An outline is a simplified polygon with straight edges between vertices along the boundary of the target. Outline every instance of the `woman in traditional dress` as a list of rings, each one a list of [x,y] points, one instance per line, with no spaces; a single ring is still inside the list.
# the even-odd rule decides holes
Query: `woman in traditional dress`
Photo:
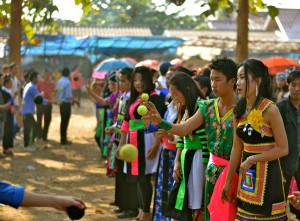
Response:
[[[272,87],[268,69],[260,60],[250,59],[243,62],[238,69],[237,91],[242,97],[234,109],[235,121],[235,126],[234,141],[230,159],[230,164],[225,184],[221,196],[222,200],[228,201],[232,201],[236,199],[238,209],[235,220],[251,221],[258,220],[266,220],[278,221],[287,220],[286,209],[286,201],[283,184],[283,178],[279,158],[288,154],[288,144],[283,122],[279,111],[277,107],[270,99],[272,95]],[[234,192],[229,192],[234,174],[240,165],[237,192],[237,197]]]
[[[205,170],[209,157],[209,153],[207,149],[207,140],[205,134],[204,123],[187,135],[178,138],[177,145],[176,144],[177,150],[174,166],[174,171],[173,176],[175,181],[169,198],[167,215],[171,217],[183,221],[197,220],[196,217],[204,215],[199,210],[204,207],[202,206],[204,191],[205,175]],[[178,122],[181,123],[185,122],[191,116],[198,111],[198,106],[197,102],[201,99],[205,99],[196,84],[191,77],[183,73],[178,73],[170,80],[170,90],[173,98],[178,107]]]
[[[176,150],[177,136],[168,133],[163,130],[159,130],[157,133],[158,137],[161,141],[162,145],[162,150],[160,154],[160,158],[159,163],[158,170],[154,200],[153,213],[154,220],[167,221],[171,221],[171,218],[166,217],[166,211],[169,195],[174,181],[173,176],[174,161],[176,154]],[[173,100],[170,100],[170,103],[168,104],[166,112],[164,116],[164,119],[171,123],[177,122],[177,118],[178,112],[177,107]],[[168,71],[166,75],[166,84],[169,91],[170,79],[174,76],[174,71]],[[171,94],[168,96],[171,97]]]
[[[120,149],[126,142],[134,145],[138,151],[138,156],[130,163],[126,164],[125,168],[127,175],[127,179],[137,186],[139,205],[141,212],[137,218],[139,221],[147,221],[151,219],[150,207],[152,199],[153,191],[151,181],[152,174],[157,172],[160,149],[160,143],[156,136],[156,132],[158,128],[155,128],[151,125],[149,120],[142,120],[140,115],[138,114],[137,110],[140,105],[140,97],[143,93],[147,93],[149,95],[149,99],[156,107],[161,115],[162,117],[164,115],[165,109],[164,101],[155,93],[155,85],[152,80],[152,74],[150,69],[143,66],[141,66],[134,69],[131,82],[131,95],[129,100],[127,112],[121,128],[121,137],[117,153],[117,157]]]

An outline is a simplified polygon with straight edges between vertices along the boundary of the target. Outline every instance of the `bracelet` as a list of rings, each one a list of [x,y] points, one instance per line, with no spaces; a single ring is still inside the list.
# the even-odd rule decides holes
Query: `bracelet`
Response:
[[[167,131],[171,129],[172,128],[172,124],[164,120],[162,120],[162,121],[158,126],[162,129]]]
[[[249,160],[251,164],[256,164],[257,163],[253,158],[253,156],[249,156],[248,158],[247,156],[247,160]]]

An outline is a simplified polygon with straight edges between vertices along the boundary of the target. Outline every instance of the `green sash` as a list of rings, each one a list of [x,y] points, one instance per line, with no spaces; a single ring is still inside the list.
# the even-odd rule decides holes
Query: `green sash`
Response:
[[[145,125],[144,126],[144,121],[142,120],[129,120],[130,130],[130,131],[135,130],[140,130],[144,129]]]

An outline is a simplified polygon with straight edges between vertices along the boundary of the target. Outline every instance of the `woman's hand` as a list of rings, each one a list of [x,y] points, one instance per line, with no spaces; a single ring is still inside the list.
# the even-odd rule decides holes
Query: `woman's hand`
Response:
[[[168,139],[168,140],[172,140],[170,141],[174,140],[174,135],[170,133],[169,133],[166,131],[162,129],[159,129],[157,132],[157,136],[159,140],[160,138],[160,140],[164,137]]]
[[[148,150],[147,157],[147,159],[151,160],[155,158],[156,157],[158,148],[157,148],[153,146]]]
[[[119,145],[116,151],[116,158],[120,160],[122,160],[124,159],[121,159],[120,154],[121,146]]]
[[[288,198],[289,202],[293,205],[293,207],[299,210],[300,210],[300,192],[298,191],[294,192],[293,193],[293,194],[288,196]]]
[[[173,177],[176,182],[179,183],[182,178],[181,163],[177,161],[177,163],[175,160],[174,165]]]
[[[246,181],[246,174],[247,170],[251,168],[253,164],[253,163],[249,161],[251,160],[246,159],[240,166],[240,167],[239,171],[242,176],[243,180]]]
[[[162,119],[154,104],[152,102],[148,101],[149,102],[142,102],[141,104],[146,106],[148,110],[147,114],[142,117],[142,119],[146,120],[150,120],[154,125],[157,125],[161,123],[162,121]]]
[[[224,204],[224,201],[229,202],[234,202],[236,198],[236,193],[235,193],[231,195],[230,192],[231,184],[229,183],[225,183],[225,184],[222,190],[221,195],[221,199]]]
[[[105,128],[105,133],[109,135],[115,132],[115,128],[112,126],[108,127]]]

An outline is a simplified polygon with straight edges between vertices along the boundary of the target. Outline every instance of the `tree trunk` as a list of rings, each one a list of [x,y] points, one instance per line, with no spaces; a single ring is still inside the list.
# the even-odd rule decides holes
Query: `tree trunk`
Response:
[[[248,38],[249,30],[248,26],[249,8],[249,4],[248,0],[239,0],[238,6],[237,25],[237,36],[236,55],[236,61],[237,63],[241,63],[243,61],[248,58]]]
[[[22,27],[21,21],[22,11],[22,0],[12,0],[11,3],[11,24],[9,34],[9,62],[14,62],[18,64],[18,72],[17,76],[20,81],[21,78],[21,58],[20,49],[21,45]]]

